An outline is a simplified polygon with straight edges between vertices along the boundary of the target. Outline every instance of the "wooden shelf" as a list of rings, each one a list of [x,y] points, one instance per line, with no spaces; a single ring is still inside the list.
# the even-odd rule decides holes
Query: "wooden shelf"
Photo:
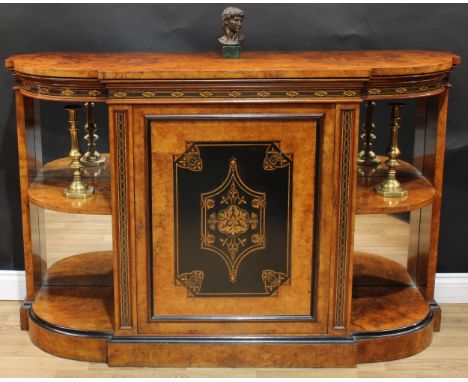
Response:
[[[49,324],[68,329],[89,332],[113,332],[113,295],[112,272],[112,251],[105,252],[91,252],[68,257],[53,264],[47,271],[45,285],[40,288],[32,307],[36,316]]]
[[[381,332],[407,328],[419,324],[429,315],[430,308],[415,285],[403,266],[390,259],[380,256],[355,251],[353,261],[353,289],[351,323],[351,330],[356,333]]]
[[[383,163],[376,167],[372,167],[358,166],[358,172],[356,202],[356,214],[367,214],[396,213],[409,211],[421,208],[432,203],[435,193],[435,189],[429,181],[415,168],[410,164],[400,160],[400,165],[397,171],[397,178],[399,181],[408,192],[408,196],[401,198],[385,198],[378,195],[374,192],[374,186],[383,181],[387,175],[388,167]],[[380,159],[387,160],[385,156],[379,156]]]
[[[86,253],[72,256],[54,263],[47,271],[46,284],[40,290],[33,305],[34,313],[42,320],[59,327],[74,330],[104,332],[112,332],[113,322],[112,254],[108,251]],[[353,296],[352,303],[351,330],[356,333],[381,332],[406,328],[416,325],[425,319],[429,313],[430,308],[414,284],[403,266],[390,259],[380,256],[359,252],[355,252],[354,257]]]
[[[58,261],[51,265],[48,269],[43,283],[47,286],[99,286],[101,287],[106,286],[113,287],[113,268],[112,259],[113,255],[112,251],[100,251],[84,253],[68,257]]]
[[[61,158],[50,162],[45,165],[34,181],[30,184],[28,192],[30,202],[42,208],[48,209],[60,212],[83,214],[110,215],[111,211],[110,177],[109,160],[109,154],[103,154],[107,159],[106,163],[102,166],[98,167],[86,167],[83,173],[83,177],[86,184],[93,186],[95,190],[92,197],[85,199],[70,199],[65,196],[63,192],[64,188],[68,186],[71,181],[71,170],[67,167],[70,161],[70,158]]]

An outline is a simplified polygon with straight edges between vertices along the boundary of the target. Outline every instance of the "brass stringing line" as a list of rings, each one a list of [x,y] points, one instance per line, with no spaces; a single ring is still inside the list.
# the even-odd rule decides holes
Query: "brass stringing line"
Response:
[[[345,295],[346,273],[347,242],[349,199],[349,177],[350,155],[350,140],[353,110],[344,110],[342,113],[342,147],[341,170],[340,204],[339,217],[339,232],[338,245],[337,268],[337,288],[336,295],[335,318],[334,326],[342,328],[345,324],[345,320],[344,316],[345,310]]]
[[[126,200],[126,156],[125,149],[126,145],[125,126],[125,112],[116,112],[118,140],[117,141],[118,171],[118,193],[119,197],[118,201],[119,215],[119,247],[121,292],[121,326],[126,327],[131,326],[129,300],[129,274],[127,232],[127,220],[128,218]]]

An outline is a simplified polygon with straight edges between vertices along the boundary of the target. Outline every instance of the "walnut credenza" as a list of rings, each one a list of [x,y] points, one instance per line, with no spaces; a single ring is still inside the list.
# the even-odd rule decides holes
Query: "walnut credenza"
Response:
[[[15,85],[27,295],[21,310],[22,329],[28,329],[33,342],[44,351],[66,358],[104,362],[114,365],[265,367],[353,366],[359,363],[405,358],[425,349],[440,326],[440,310],[433,298],[440,212],[449,73],[461,60],[448,52],[401,51],[360,51],[352,52],[244,52],[239,60],[223,60],[218,53],[186,54],[135,53],[46,53],[15,55],[5,61],[15,78]],[[75,103],[92,102],[107,106],[109,130],[109,155],[102,169],[83,173],[84,181],[94,186],[94,196],[80,200],[67,198],[62,191],[71,177],[66,155],[43,162],[40,140],[39,101]],[[415,100],[413,161],[400,163],[397,176],[409,194],[401,199],[378,196],[372,188],[386,176],[385,164],[363,175],[357,164],[361,103],[372,101]],[[46,239],[40,225],[43,210],[71,214],[112,216],[112,251],[87,251],[52,262],[42,250]],[[406,266],[388,257],[353,250],[355,215],[407,213],[410,239]],[[64,138],[68,134],[64,120]]]

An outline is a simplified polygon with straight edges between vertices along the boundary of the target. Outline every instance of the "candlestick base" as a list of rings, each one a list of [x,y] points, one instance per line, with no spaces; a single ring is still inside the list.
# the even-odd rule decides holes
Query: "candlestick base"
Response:
[[[407,196],[408,192],[401,185],[396,179],[387,179],[374,187],[374,191],[375,191],[377,195],[388,198],[401,198]]]

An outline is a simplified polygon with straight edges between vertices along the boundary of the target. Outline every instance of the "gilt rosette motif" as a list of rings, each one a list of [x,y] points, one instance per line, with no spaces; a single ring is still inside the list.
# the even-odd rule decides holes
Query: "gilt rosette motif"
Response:
[[[236,283],[238,270],[242,261],[246,256],[266,247],[265,224],[266,194],[262,192],[257,192],[246,185],[239,175],[236,158],[231,158],[229,165],[228,173],[222,184],[212,191],[201,194],[201,248],[209,250],[220,256],[227,266],[230,283]]]
[[[203,163],[200,157],[200,151],[196,145],[192,144],[187,148],[185,152],[176,159],[176,163],[179,167],[193,171],[203,171]]]

